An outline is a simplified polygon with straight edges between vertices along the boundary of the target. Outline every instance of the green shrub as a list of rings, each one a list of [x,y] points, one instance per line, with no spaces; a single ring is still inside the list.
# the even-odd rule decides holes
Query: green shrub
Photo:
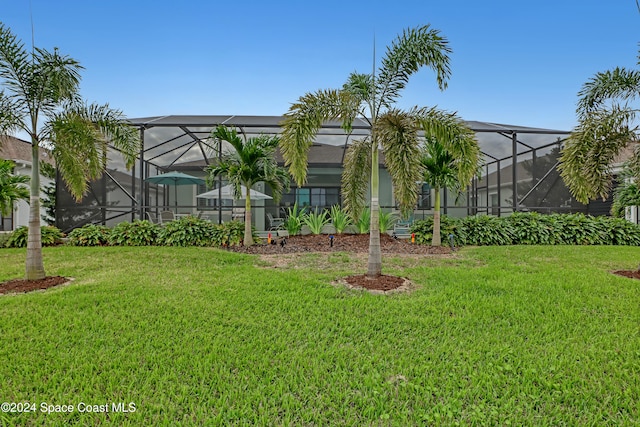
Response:
[[[109,234],[108,243],[115,246],[137,246],[154,245],[156,244],[159,231],[159,226],[147,220],[135,220],[132,222],[121,222],[114,227]]]
[[[512,238],[513,244],[535,245],[542,244],[559,244],[565,242],[565,236],[558,234],[558,229],[561,225],[557,219],[551,219],[549,215],[543,215],[536,213],[524,213],[516,212],[509,216],[500,219],[510,225],[513,231]]]
[[[486,245],[507,245],[512,244],[514,231],[511,225],[507,222],[500,218],[484,215],[479,216],[470,216],[461,220],[461,227],[465,230],[466,238],[466,244],[479,246]]]
[[[240,221],[231,221],[218,225],[214,225],[214,229],[212,243],[213,246],[234,246],[241,245],[244,239],[244,223]],[[258,237],[255,233],[254,229],[253,240],[258,241]]]
[[[517,212],[507,217],[473,216],[462,219],[455,219],[445,216],[441,217],[441,232],[443,239],[451,233],[455,236],[456,244],[485,245],[507,245],[511,244],[534,245],[640,245],[640,226],[622,219],[602,216],[598,217],[581,214],[557,214],[545,215],[537,213],[523,213]],[[432,238],[433,218],[428,218],[420,221],[416,221],[411,229],[416,235],[416,243],[429,244]]]
[[[553,215],[558,221],[558,227],[562,229],[558,233],[563,244],[588,245],[604,244],[607,239],[601,226],[600,220],[590,215],[578,214],[570,214],[558,215]]]
[[[466,237],[463,227],[462,229],[460,219],[450,217],[446,215],[442,215],[440,221],[441,232],[442,240],[448,242],[449,240],[449,235],[453,235],[457,246],[466,244]],[[430,245],[433,237],[433,217],[429,217],[422,220],[415,221],[410,228],[410,233],[415,233],[416,243]]]
[[[50,246],[62,243],[62,239],[64,238],[64,234],[57,228],[53,226],[41,226],[41,232],[42,246]],[[27,246],[28,232],[28,227],[22,225],[12,232],[6,243],[7,247],[23,248]]]
[[[369,233],[370,229],[370,210],[367,206],[367,208],[363,209],[359,217],[355,222],[356,229],[359,234],[364,234]]]
[[[331,221],[336,230],[336,234],[342,234],[346,229],[349,226],[353,224],[351,217],[347,214],[345,210],[338,205],[335,205],[331,207],[330,215]]]
[[[290,236],[300,234],[304,220],[307,215],[304,211],[304,209],[299,209],[299,208],[296,202],[292,208],[288,208],[288,212],[287,217],[284,222],[284,226]]]
[[[387,212],[379,211],[379,229],[380,233],[385,233],[389,230],[392,229],[394,224],[397,220],[397,216],[391,212]]]
[[[601,230],[602,244],[617,245],[623,245],[640,246],[640,226],[630,222],[622,218],[615,218],[602,216],[595,219],[599,222],[599,227]]]
[[[108,227],[100,225],[89,224],[73,230],[68,234],[69,240],[69,244],[73,246],[103,246],[108,244],[111,231]]]
[[[330,222],[330,218],[328,217],[327,212],[323,210],[320,214],[316,207],[316,211],[305,216],[303,220],[303,223],[308,226],[312,234],[321,234],[323,227]]]
[[[10,237],[10,233],[0,233],[0,248],[4,248],[7,247],[7,243]]]
[[[212,246],[221,244],[225,236],[221,228],[208,221],[189,216],[168,223],[159,230],[158,237],[158,243],[167,246]]]

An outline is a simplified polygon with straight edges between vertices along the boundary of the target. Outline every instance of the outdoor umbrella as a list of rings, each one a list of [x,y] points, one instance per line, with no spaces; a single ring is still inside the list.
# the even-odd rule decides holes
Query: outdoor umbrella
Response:
[[[177,212],[177,185],[189,185],[204,184],[206,180],[190,175],[179,172],[173,171],[147,178],[146,181],[157,184],[168,185],[174,185],[175,198],[176,214]]]
[[[216,189],[200,194],[196,196],[197,198],[214,199],[234,199],[233,186],[231,185],[226,185],[220,189]],[[250,198],[253,200],[259,200],[272,199],[272,197],[268,195],[258,191],[251,189],[250,192]],[[241,196],[238,200],[244,200],[246,197],[246,187],[243,185],[241,185]]]

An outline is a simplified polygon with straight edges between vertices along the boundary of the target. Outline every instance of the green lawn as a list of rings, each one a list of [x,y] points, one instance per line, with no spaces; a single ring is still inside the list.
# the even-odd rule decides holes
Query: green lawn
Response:
[[[384,259],[385,272],[407,276],[420,287],[411,294],[380,296],[330,286],[334,279],[365,268],[346,254],[303,254],[274,268],[258,258],[211,249],[151,247],[141,248],[45,248],[47,274],[74,277],[73,284],[43,292],[0,297],[0,402],[35,402],[35,413],[0,413],[0,425],[357,425],[595,425],[640,425],[640,282],[610,274],[609,270],[637,268],[640,259],[638,247],[519,247],[465,248],[452,258]],[[0,250],[0,281],[22,276],[25,250]],[[44,413],[48,405],[74,405],[72,413]],[[101,405],[110,412],[90,413],[81,405]],[[115,412],[112,403],[128,409],[132,401],[136,412]]]

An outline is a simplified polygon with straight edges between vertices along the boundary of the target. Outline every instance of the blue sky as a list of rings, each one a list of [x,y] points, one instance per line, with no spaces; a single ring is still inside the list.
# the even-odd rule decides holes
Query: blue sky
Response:
[[[636,68],[639,40],[640,16],[634,0],[540,0],[523,2],[518,0],[380,1],[236,1],[63,0],[0,0],[0,20],[30,47],[32,11],[36,46],[49,49],[56,47],[83,64],[82,94],[88,100],[112,105],[131,117],[180,114],[282,115],[302,94],[320,89],[340,87],[351,71],[371,72],[374,40],[379,60],[388,44],[405,28],[429,24],[447,37],[453,50],[451,57],[452,75],[447,91],[439,92],[433,73],[426,69],[413,76],[398,106],[434,106],[456,112],[465,119],[566,130],[575,126],[576,95],[583,83],[597,72],[620,66]]]

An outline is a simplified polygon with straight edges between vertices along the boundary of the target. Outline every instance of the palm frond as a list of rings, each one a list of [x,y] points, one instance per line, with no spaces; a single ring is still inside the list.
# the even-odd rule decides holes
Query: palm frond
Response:
[[[393,109],[378,117],[375,129],[375,133],[383,149],[386,165],[392,180],[395,200],[404,218],[414,208],[418,197],[418,187],[417,183],[422,177],[422,166],[420,160],[420,152],[418,134],[419,129],[414,116],[401,110]]]
[[[363,209],[366,204],[366,198],[371,172],[371,157],[372,143],[369,137],[361,140],[354,140],[348,148],[345,154],[342,177],[342,193],[344,208],[346,212],[350,214],[352,218],[358,218]]]
[[[29,188],[24,185],[29,182],[29,177],[20,175],[14,175],[13,170],[15,165],[12,161],[0,159],[0,214],[6,216],[10,215],[15,202],[19,200],[24,200],[28,201],[30,193]]]
[[[457,178],[462,189],[470,183],[474,176],[479,175],[481,166],[481,152],[474,133],[456,114],[433,108],[426,109],[416,109],[415,113],[418,117],[418,121],[425,134],[425,139],[433,138],[439,142],[444,148],[448,152],[453,156],[457,173]]]
[[[579,100],[577,110],[578,114],[581,118],[604,105],[605,101],[613,99],[624,100],[630,100],[634,99],[640,95],[640,71],[632,70],[618,67],[613,70],[598,73],[585,83],[578,94]]]
[[[345,130],[349,131],[357,113],[358,99],[352,92],[345,90],[324,90],[313,93],[309,93],[299,98],[298,102],[293,104],[285,115],[285,118],[281,124],[283,130],[281,135],[280,144],[281,153],[297,185],[302,186],[306,180],[308,152],[315,136],[325,121],[334,120],[342,120],[342,125]]]
[[[612,181],[612,164],[616,155],[632,141],[637,140],[637,136],[630,126],[635,117],[635,111],[614,105],[612,109],[599,110],[591,113],[583,118],[566,141],[561,153],[559,169],[561,176],[571,192],[578,201],[585,203],[599,196],[605,200],[611,189]]]
[[[25,49],[23,43],[12,33],[10,29],[0,22],[0,78],[4,80],[3,84],[13,93],[19,93],[26,94],[25,85],[26,76],[29,75],[30,67],[29,54]]]
[[[21,118],[25,115],[20,110],[20,105],[13,99],[5,95],[3,91],[0,91],[0,148],[3,142],[2,139],[7,135],[13,134],[19,129],[23,127]]]
[[[47,135],[54,145],[53,154],[61,176],[76,200],[81,200],[88,187],[88,181],[98,179],[106,167],[107,157],[110,143],[121,152],[128,166],[133,164],[139,152],[141,143],[136,129],[127,124],[124,117],[118,110],[114,110],[105,105],[96,105],[73,104],[67,105],[65,109],[55,114],[45,127]]]
[[[126,118],[120,110],[110,108],[107,103],[103,105],[93,104],[87,105],[81,105],[77,110],[79,114],[85,116],[89,123],[91,123],[97,128],[102,139],[111,143],[124,157],[127,167],[132,167],[141,149],[141,142],[137,128],[131,126],[126,122]]]
[[[434,138],[429,138],[426,142],[421,154],[421,161],[423,169],[423,180],[433,188],[446,188],[454,191],[459,192],[461,186],[458,180],[454,157],[445,149],[443,145]]]
[[[408,82],[409,77],[425,66],[435,71],[438,87],[442,90],[446,89],[451,72],[449,65],[449,55],[451,51],[446,38],[440,35],[440,32],[426,25],[418,28],[404,30],[402,35],[397,38],[387,49],[381,65],[376,83],[378,99],[381,107],[391,108],[397,98]]]
[[[244,185],[248,188],[261,181],[271,188],[274,200],[278,202],[284,190],[289,188],[289,176],[286,170],[278,166],[275,157],[275,150],[280,140],[277,136],[261,135],[246,139],[240,137],[235,129],[219,126],[212,132],[212,136],[220,141],[226,141],[234,148],[223,155],[218,163],[207,167],[207,185],[212,187],[217,177],[222,176],[227,179],[234,190],[234,196],[237,200],[243,196],[240,192],[240,185]]]

